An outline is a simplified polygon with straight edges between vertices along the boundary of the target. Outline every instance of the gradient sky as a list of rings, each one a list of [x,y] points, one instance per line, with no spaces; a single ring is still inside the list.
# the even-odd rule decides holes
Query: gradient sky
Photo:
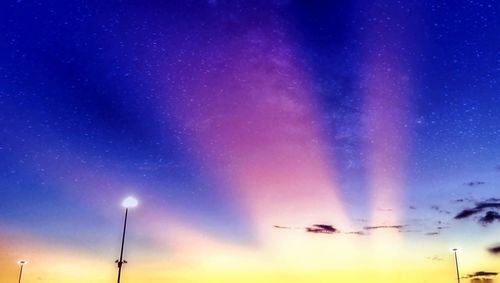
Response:
[[[456,282],[452,247],[461,247],[459,257],[463,277],[479,271],[498,272],[500,256],[488,249],[500,246],[500,4],[494,1],[224,1],[37,1],[19,0],[0,3],[0,282],[17,280],[17,259],[29,259],[24,278],[28,282],[114,282],[124,213],[119,203],[126,196],[135,195],[141,204],[130,213],[122,283],[193,282]]]

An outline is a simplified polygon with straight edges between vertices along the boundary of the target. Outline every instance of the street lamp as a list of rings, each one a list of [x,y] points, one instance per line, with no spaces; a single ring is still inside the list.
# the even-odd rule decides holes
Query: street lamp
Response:
[[[457,251],[459,251],[459,249],[457,248],[453,248],[452,250],[454,253],[455,260],[456,266],[457,282],[460,283],[460,279],[459,268],[458,262]]]
[[[127,262],[123,260],[123,253],[124,247],[125,235],[127,223],[128,209],[136,207],[138,205],[138,201],[134,198],[132,197],[128,197],[123,200],[122,205],[125,209],[125,215],[124,222],[122,239],[121,246],[120,259],[114,262],[118,264],[118,276],[117,283],[120,283],[121,271],[121,270],[123,263],[127,263]]]
[[[27,264],[29,262],[25,260],[20,260],[16,263],[19,265],[20,265],[20,270],[18,282],[19,283],[21,282],[22,274],[23,270],[23,266]]]

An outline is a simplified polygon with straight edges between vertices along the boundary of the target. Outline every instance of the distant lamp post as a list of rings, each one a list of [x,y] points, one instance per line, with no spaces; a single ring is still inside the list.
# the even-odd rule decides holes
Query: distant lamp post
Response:
[[[452,250],[454,254],[456,267],[457,282],[460,283],[460,277],[458,261],[457,251],[459,251],[459,249],[457,248],[453,248]]]
[[[118,277],[117,282],[120,283],[121,271],[121,270],[123,263],[127,263],[127,262],[123,260],[123,256],[125,237],[127,223],[128,211],[129,208],[133,208],[137,206],[138,202],[135,198],[131,197],[127,197],[127,198],[123,200],[122,205],[125,209],[125,214],[123,230],[121,246],[120,259],[114,262],[118,264]]]
[[[25,260],[20,260],[16,263],[19,265],[20,265],[20,269],[18,283],[21,283],[22,274],[23,270],[23,266],[27,264],[29,262]]]

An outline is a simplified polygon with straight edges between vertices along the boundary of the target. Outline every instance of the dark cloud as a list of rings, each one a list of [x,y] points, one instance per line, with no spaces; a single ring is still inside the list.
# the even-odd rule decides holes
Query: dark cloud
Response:
[[[500,221],[500,215],[498,212],[494,211],[489,211],[477,221],[484,226],[491,224],[496,221]]]
[[[414,206],[409,206],[409,209],[414,210],[418,209]]]
[[[468,274],[465,278],[469,278],[484,277],[496,276],[499,273],[497,272],[493,272],[479,271],[472,274]]]
[[[456,219],[461,219],[466,218],[470,216],[478,213],[482,211],[478,209],[466,209],[464,210],[463,210],[454,217]]]
[[[498,245],[493,247],[492,247],[488,249],[489,252],[493,254],[500,254],[500,245]]]
[[[306,232],[313,233],[321,233],[330,234],[337,233],[340,231],[334,227],[330,225],[324,224],[315,224],[311,226],[305,228],[306,230]]]
[[[368,230],[383,229],[396,229],[400,230],[404,228],[407,225],[381,225],[379,226],[366,226],[362,229]]]
[[[458,219],[464,219],[474,215],[485,213],[484,215],[477,219],[478,223],[485,226],[494,222],[500,220],[500,214],[491,209],[500,209],[500,200],[495,198],[491,198],[485,201],[476,203],[476,206],[472,208],[468,208],[461,211],[453,218]]]
[[[498,209],[500,208],[500,201],[499,199],[491,198],[486,201],[487,202],[482,202],[478,203],[476,207],[479,209],[495,208]]]
[[[437,232],[429,232],[424,235],[433,236],[438,235],[441,233]]]

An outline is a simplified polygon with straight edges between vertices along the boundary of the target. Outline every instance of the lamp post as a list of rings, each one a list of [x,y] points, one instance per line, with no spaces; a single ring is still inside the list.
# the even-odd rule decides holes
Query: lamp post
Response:
[[[460,283],[460,278],[459,269],[458,260],[457,253],[458,249],[457,248],[453,248],[452,250],[454,253],[455,260],[456,266],[457,282]]]
[[[136,207],[138,205],[138,201],[135,198],[131,197],[127,197],[127,198],[123,200],[122,205],[125,209],[125,214],[123,230],[121,246],[120,259],[114,262],[116,262],[118,266],[118,276],[117,283],[120,283],[121,271],[121,270],[123,263],[127,263],[127,262],[123,260],[123,256],[125,237],[127,223],[128,211],[129,207],[130,208]]]
[[[22,274],[23,270],[23,266],[27,264],[29,262],[25,260],[20,260],[16,263],[19,265],[20,265],[20,269],[18,283],[21,283]]]

